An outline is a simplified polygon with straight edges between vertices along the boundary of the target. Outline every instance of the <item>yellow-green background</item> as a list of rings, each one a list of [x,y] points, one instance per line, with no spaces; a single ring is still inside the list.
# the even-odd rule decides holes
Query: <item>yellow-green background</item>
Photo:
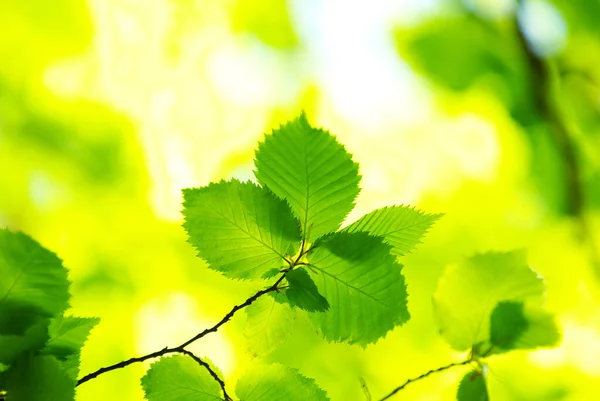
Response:
[[[557,80],[551,94],[576,150],[585,208],[574,216],[565,205],[564,162],[543,125],[527,125],[527,88],[502,80],[505,70],[524,68],[510,28],[516,4],[507,0],[436,1],[202,0],[2,0],[0,7],[0,225],[24,231],[58,254],[70,270],[73,314],[102,317],[83,351],[82,374],[123,359],[179,343],[220,319],[230,308],[258,289],[261,284],[231,281],[208,269],[185,241],[180,214],[181,189],[228,177],[251,178],[253,149],[263,133],[305,110],[311,122],[332,131],[360,163],[363,187],[349,221],[382,205],[408,203],[430,212],[445,212],[418,250],[404,259],[412,320],[367,349],[324,342],[304,320],[297,320],[291,339],[265,360],[282,362],[317,380],[333,400],[365,400],[361,377],[375,400],[410,377],[465,357],[451,351],[438,334],[432,317],[431,296],[443,267],[477,251],[528,248],[530,264],[547,280],[547,307],[557,315],[565,336],[557,349],[513,353],[490,360],[489,383],[492,400],[592,400],[600,397],[600,321],[598,249],[600,238],[600,68],[600,7],[596,0],[549,3],[536,0],[532,23],[540,33]],[[212,359],[223,371],[229,388],[256,356],[245,351],[243,312],[232,321],[191,348]],[[78,388],[77,401],[143,399],[139,379],[148,365],[140,364],[102,376]],[[395,398],[406,400],[451,400],[463,371],[459,368],[413,384]],[[455,29],[428,47],[410,50],[413,39],[455,23]],[[484,50],[501,56],[507,64],[497,74],[487,73]],[[480,35],[487,25],[502,33],[494,41]],[[461,24],[466,13],[478,21],[476,25]],[[424,48],[425,65],[413,59]]]

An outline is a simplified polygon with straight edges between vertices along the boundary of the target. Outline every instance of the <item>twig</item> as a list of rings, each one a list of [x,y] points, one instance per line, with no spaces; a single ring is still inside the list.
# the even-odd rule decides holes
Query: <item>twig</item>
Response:
[[[553,101],[552,86],[552,74],[548,64],[533,51],[527,41],[521,23],[517,20],[515,24],[517,38],[529,70],[534,105],[541,116],[550,126],[550,131],[553,140],[561,156],[565,169],[565,183],[567,190],[567,205],[569,213],[575,216],[581,216],[583,209],[583,192],[580,180],[581,174],[573,138]]]
[[[153,352],[143,356],[133,358],[105,367],[86,375],[77,381],[76,387],[105,373],[128,366],[134,363],[140,362],[173,353],[186,353],[185,347],[186,347],[210,333],[215,332],[224,324],[230,320],[238,311],[250,305],[263,295],[277,290],[279,285],[285,277],[283,273],[274,284],[263,290],[259,291],[249,298],[244,303],[235,306],[216,324],[210,328],[206,329],[182,344],[173,348],[166,347],[161,350]]]
[[[463,361],[459,362],[455,362],[445,366],[435,369],[430,370],[424,373],[417,377],[409,379],[401,385],[397,387],[392,391],[380,400],[381,401],[387,400],[410,384],[425,378],[433,374],[448,370],[454,367],[466,365],[474,361],[473,357],[469,357],[469,358]]]
[[[530,72],[533,99],[534,105],[542,117],[549,125],[551,137],[561,156],[565,171],[563,178],[567,192],[567,211],[579,221],[580,234],[587,245],[589,250],[589,259],[593,272],[598,280],[600,280],[600,252],[595,245],[595,237],[585,214],[585,203],[580,162],[577,155],[576,142],[559,109],[559,103],[552,91],[553,78],[552,73],[547,62],[538,56],[531,48],[527,41],[523,27],[516,17],[515,24],[516,34]],[[518,0],[519,7],[523,7],[523,0]]]
[[[212,368],[209,364],[198,357],[191,352],[186,350],[182,350],[181,352],[186,355],[190,356],[192,359],[205,368],[214,379],[216,381],[217,381],[221,388],[224,396],[225,401],[232,401],[232,398],[227,394],[224,382]]]

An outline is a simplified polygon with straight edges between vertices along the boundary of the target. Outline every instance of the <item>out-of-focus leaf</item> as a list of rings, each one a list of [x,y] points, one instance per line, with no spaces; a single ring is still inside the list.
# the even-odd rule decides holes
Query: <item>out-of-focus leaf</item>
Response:
[[[288,339],[292,332],[296,316],[296,312],[286,301],[282,293],[272,293],[271,296],[261,297],[248,307],[246,308],[247,322],[244,328],[244,334],[248,342],[248,347],[251,352],[260,355],[267,355]]]
[[[236,393],[241,401],[261,401],[265,400],[274,401],[325,401],[329,399],[324,391],[318,387],[314,380],[306,377],[302,375],[295,370],[279,364],[271,364],[273,365],[254,366],[243,375],[239,380],[236,386]]]
[[[11,334],[6,334],[0,335],[0,363],[9,364],[17,357],[21,354],[27,352],[34,352],[43,348],[49,337],[48,332],[48,327],[49,323],[48,319],[40,318],[38,320],[26,329],[24,333],[19,335]]]
[[[484,375],[482,373],[475,371],[471,371],[464,376],[459,385],[457,395],[457,401],[489,401],[489,397],[486,383]]]
[[[61,315],[67,307],[70,296],[69,291],[69,282],[67,278],[67,271],[58,257],[25,234],[1,229],[0,234],[0,287],[0,334],[21,335],[34,323],[40,318],[49,318]]]
[[[498,303],[491,314],[490,333],[490,340],[491,344],[497,347],[505,349],[510,349],[518,338],[526,331],[529,325],[523,311],[524,306],[522,302],[508,301]]]
[[[400,52],[416,67],[438,83],[458,91],[466,89],[480,78],[491,73],[507,74],[507,70],[500,43],[498,43],[502,38],[482,25],[467,17],[434,21],[419,28],[416,32],[412,32],[406,49],[403,49],[404,31],[397,31],[396,38]]]
[[[545,288],[543,281],[528,267],[525,256],[522,252],[512,252],[510,253],[489,253],[476,255],[458,264],[447,269],[439,281],[434,297],[434,312],[441,335],[456,350],[463,351],[475,345],[489,340],[491,315],[497,304],[502,301],[536,301],[541,302]]]
[[[7,393],[7,400],[24,401],[69,401],[74,400],[76,381],[68,376],[57,359],[51,356],[41,356],[23,355],[15,361],[7,371],[2,373],[5,384],[5,389]]]
[[[539,120],[533,101],[530,78],[522,49],[513,29],[502,30],[486,21],[480,20],[466,13],[460,16],[436,19],[413,30],[397,30],[395,34],[396,43],[399,54],[417,70],[438,84],[454,91],[463,91],[478,83],[482,83],[504,103],[514,118],[525,125]]]
[[[158,361],[153,363],[141,381],[145,394],[145,398],[150,401],[215,401],[222,400],[220,395],[221,390],[219,385],[204,367],[201,366],[192,359],[186,356],[180,355],[163,358]]]

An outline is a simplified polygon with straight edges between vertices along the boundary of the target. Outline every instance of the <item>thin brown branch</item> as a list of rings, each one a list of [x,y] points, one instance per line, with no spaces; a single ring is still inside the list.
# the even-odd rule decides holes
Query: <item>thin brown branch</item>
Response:
[[[397,387],[388,394],[379,400],[382,401],[387,400],[406,387],[410,384],[423,379],[433,374],[445,371],[458,366],[463,366],[473,362],[473,358],[471,357],[463,361],[456,362],[443,366],[439,368],[430,370],[424,373],[417,377],[409,379],[401,385]]]
[[[212,368],[209,364],[198,357],[191,352],[186,350],[183,350],[180,352],[190,357],[200,365],[204,367],[218,384],[219,384],[222,390],[225,401],[232,401],[232,399],[227,393],[224,382]]]
[[[123,368],[132,364],[163,356],[172,353],[186,353],[185,347],[186,347],[210,333],[215,332],[224,324],[230,320],[239,310],[249,306],[259,298],[268,293],[278,290],[278,287],[285,277],[283,273],[274,284],[267,288],[259,291],[242,303],[233,307],[230,312],[225,315],[217,324],[199,333],[179,346],[172,348],[166,347],[161,350],[150,353],[140,357],[136,357],[105,367],[86,375],[77,381],[76,387],[103,374],[118,369]]]

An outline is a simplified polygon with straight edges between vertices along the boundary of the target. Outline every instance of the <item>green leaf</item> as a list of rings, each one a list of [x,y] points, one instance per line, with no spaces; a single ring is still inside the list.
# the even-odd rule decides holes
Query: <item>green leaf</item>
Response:
[[[488,393],[485,378],[481,372],[471,371],[464,376],[459,385],[457,395],[457,401],[489,401]]]
[[[329,235],[317,241],[308,256],[310,274],[320,292],[329,302],[330,308],[327,313],[310,313],[310,318],[320,329],[326,339],[334,341],[343,341],[365,345],[375,342],[396,326],[405,323],[410,317],[407,307],[407,291],[401,271],[402,266],[396,262],[395,258],[390,252],[390,246],[384,243],[382,238],[374,237],[362,232],[352,233],[339,232]]]
[[[303,376],[294,369],[288,368],[279,364],[261,366],[254,366],[243,375],[238,381],[236,388],[236,393],[241,401],[325,401],[329,399],[324,391],[318,387],[314,380]]]
[[[513,306],[513,310],[509,311],[510,307],[503,306],[501,302],[496,308],[492,315],[490,339],[491,344],[497,346],[493,353],[498,353],[506,350],[515,349],[533,349],[541,347],[552,347],[557,345],[560,341],[562,336],[553,315],[546,311],[538,305],[529,303],[529,304],[518,303],[519,307]]]
[[[23,355],[14,362],[8,371],[1,373],[4,377],[5,387],[7,394],[7,400],[22,401],[67,401],[74,400],[76,381],[71,378],[66,374],[58,360],[51,356],[41,356]]]
[[[255,155],[256,177],[260,183],[267,186],[278,196],[286,200],[301,223],[304,239],[315,238],[337,230],[345,217],[353,208],[355,199],[359,191],[358,184],[360,180],[357,164],[353,162],[351,156],[333,135],[321,129],[311,127],[303,113],[297,118],[281,126],[265,137],[264,142],[260,143]]]
[[[49,332],[50,338],[46,345],[40,352],[42,354],[55,356],[63,365],[63,367],[70,377],[77,378],[79,372],[80,356],[80,352],[92,328],[99,322],[100,318],[85,318],[68,316],[68,317],[63,316],[50,321]]]
[[[92,328],[99,323],[100,318],[87,318],[68,316],[62,316],[62,317],[51,320],[49,328],[50,339],[42,351],[42,353],[53,355],[60,359],[64,358],[79,351],[85,342]]]
[[[508,301],[498,302],[491,315],[490,332],[490,341],[492,345],[501,349],[511,349],[516,340],[527,330],[529,324],[524,314],[524,305],[522,302]]]
[[[375,210],[365,215],[355,222],[343,229],[343,231],[350,232],[358,232],[365,231],[375,236],[383,236],[386,242],[392,246],[392,253],[397,256],[403,256],[414,248],[420,241],[423,236],[429,229],[442,215],[440,214],[426,214],[413,208],[405,206],[392,206]]]
[[[221,389],[219,385],[204,367],[201,366],[191,358],[179,355],[163,358],[158,361],[153,363],[141,381],[145,394],[145,398],[150,401],[207,401],[222,400],[221,395]]]
[[[305,269],[301,268],[297,268],[287,273],[286,278],[289,284],[289,288],[284,291],[291,305],[310,312],[321,312],[329,309],[329,304],[325,298],[319,293],[315,284]]]
[[[48,327],[49,323],[48,319],[38,318],[38,321],[27,328],[23,334],[19,335],[10,334],[0,335],[0,362],[8,365],[21,354],[28,351],[31,352],[37,351],[43,348],[49,337],[48,332]]]
[[[0,233],[0,289],[0,334],[21,335],[41,317],[49,318],[62,314],[68,306],[69,296],[69,282],[67,278],[67,270],[63,267],[60,259],[53,253],[47,250],[28,236],[22,233],[17,233],[2,229]]]
[[[440,279],[434,297],[434,312],[441,334],[454,349],[461,351],[489,340],[491,315],[497,304],[502,301],[520,301],[541,302],[545,289],[542,279],[527,266],[525,255],[519,251],[509,253],[489,253],[476,255],[459,264],[448,268]]]
[[[281,269],[279,268],[274,268],[270,269],[261,275],[261,278],[265,279],[269,279],[277,276],[281,274]]]
[[[298,224],[286,203],[272,194],[268,189],[259,187],[250,182],[241,182],[235,179],[227,182],[212,183],[206,187],[183,190],[185,223],[184,227],[188,234],[188,240],[198,251],[200,256],[208,262],[211,268],[222,272],[229,277],[240,278],[257,278],[271,270],[282,266],[285,255],[296,253],[300,242],[300,233]]]
[[[261,297],[246,308],[247,320],[244,330],[244,334],[248,342],[248,349],[253,353],[257,355],[266,355],[273,351],[290,337],[296,316],[296,312],[285,300],[284,296],[280,293],[271,293],[272,296]]]

